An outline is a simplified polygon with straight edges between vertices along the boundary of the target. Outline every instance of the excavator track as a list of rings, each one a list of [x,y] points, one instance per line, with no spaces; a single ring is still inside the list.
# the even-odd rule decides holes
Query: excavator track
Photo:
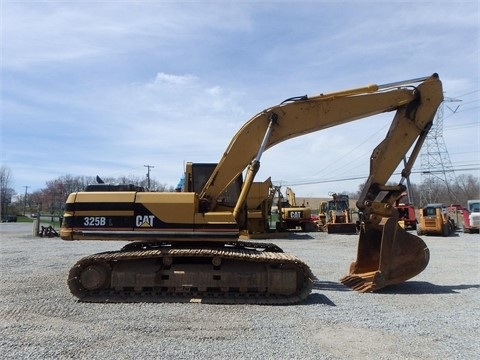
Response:
[[[309,267],[295,256],[285,253],[277,246],[273,244],[245,242],[239,241],[220,245],[204,246],[190,246],[180,243],[131,243],[119,251],[100,253],[88,256],[80,260],[71,268],[68,279],[68,283],[71,293],[81,301],[90,302],[194,302],[224,304],[293,304],[303,301],[311,292],[314,277]]]

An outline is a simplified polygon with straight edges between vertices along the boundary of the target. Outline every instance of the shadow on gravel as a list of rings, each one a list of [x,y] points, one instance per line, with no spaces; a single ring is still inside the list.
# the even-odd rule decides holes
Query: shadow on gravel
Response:
[[[416,281],[409,281],[396,285],[391,285],[383,289],[376,291],[377,293],[386,294],[397,294],[401,295],[422,294],[452,294],[459,293],[460,290],[471,289],[480,289],[480,284],[444,285],[436,285],[428,282]],[[327,291],[353,291],[352,289],[339,282],[323,281],[315,280],[313,284],[313,289]]]
[[[306,233],[291,233],[290,235],[289,233],[288,239],[297,240],[309,240],[314,239],[314,237]]]
[[[348,287],[339,282],[326,281],[314,280],[313,285],[313,289],[319,290],[336,291],[350,291],[352,290]]]
[[[393,285],[379,291],[379,293],[386,294],[403,294],[407,295],[416,294],[450,294],[459,293],[459,290],[471,289],[473,288],[477,289],[480,288],[480,284],[474,284],[468,285],[464,284],[460,285],[437,285],[427,282],[414,281],[410,281],[397,285]]]
[[[337,305],[333,302],[326,296],[322,294],[316,293],[311,293],[304,301],[296,305],[311,305],[322,304],[330,306],[335,306]]]

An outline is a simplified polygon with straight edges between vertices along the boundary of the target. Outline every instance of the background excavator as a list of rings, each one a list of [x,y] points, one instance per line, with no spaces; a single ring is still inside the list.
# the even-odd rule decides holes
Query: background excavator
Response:
[[[283,231],[292,230],[300,230],[306,232],[316,231],[316,225],[312,217],[312,212],[310,207],[303,204],[299,206],[296,202],[295,194],[290,187],[286,187],[284,198],[279,190],[278,197],[279,197],[277,205],[279,218],[276,226],[277,230]]]
[[[394,111],[395,115],[385,138],[374,150],[370,159],[370,174],[356,204],[362,215],[356,261],[351,264],[349,273],[340,281],[358,291],[372,291],[407,280],[423,271],[429,260],[429,250],[420,238],[407,232],[398,225],[398,213],[392,205],[405,188],[403,182],[409,174],[443,98],[442,86],[438,74],[427,77],[381,85],[373,85],[309,97],[305,96],[291,98],[256,115],[240,128],[209,175],[186,171],[184,192],[147,192],[123,186],[72,193],[67,199],[61,233],[63,240],[124,240],[131,241],[121,250],[91,255],[79,260],[69,272],[68,285],[73,295],[84,301],[195,301],[199,302],[284,304],[300,302],[311,292],[314,276],[306,264],[273,244],[238,240],[239,232],[247,226],[246,200],[260,164],[260,158],[265,150],[288,139],[384,112]],[[387,181],[413,145],[409,159],[405,164],[399,185],[387,186]],[[194,189],[188,187],[195,183],[200,184]]]

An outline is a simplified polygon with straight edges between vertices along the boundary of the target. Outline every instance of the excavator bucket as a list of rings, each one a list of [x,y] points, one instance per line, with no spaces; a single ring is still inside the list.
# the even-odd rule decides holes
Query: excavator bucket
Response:
[[[345,285],[359,292],[372,292],[390,285],[401,283],[421,273],[429,263],[429,250],[422,239],[404,230],[393,216],[385,219],[383,224],[377,225],[361,226],[356,261],[351,264],[349,274],[339,280]]]

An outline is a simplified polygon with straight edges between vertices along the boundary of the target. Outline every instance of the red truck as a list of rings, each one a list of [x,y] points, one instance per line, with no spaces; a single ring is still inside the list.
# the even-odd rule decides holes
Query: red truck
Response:
[[[402,199],[406,197],[407,193],[402,193],[393,206],[399,211],[399,222],[403,222],[405,229],[411,229],[415,230],[417,225],[417,221],[415,211],[415,207],[407,202],[401,202]]]

